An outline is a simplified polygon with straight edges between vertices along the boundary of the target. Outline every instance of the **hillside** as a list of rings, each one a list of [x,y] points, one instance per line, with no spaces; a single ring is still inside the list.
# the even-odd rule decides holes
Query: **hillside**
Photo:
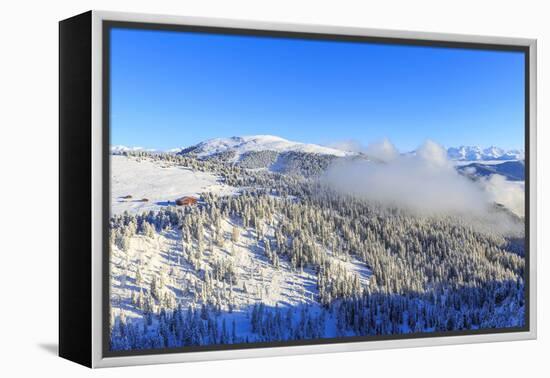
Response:
[[[456,167],[459,171],[472,177],[486,177],[497,174],[502,176],[511,181],[525,181],[525,165],[524,161],[507,161],[495,164],[472,163]]]
[[[135,151],[112,157],[113,212],[111,216],[111,350],[117,350],[321,338],[364,335],[381,335],[523,325],[524,303],[522,299],[524,261],[520,234],[509,237],[482,223],[508,218],[511,223],[522,221],[495,206],[484,219],[447,214],[425,216],[382,205],[336,192],[317,180],[322,159],[346,159],[351,157],[291,150],[255,150],[237,147],[202,150],[203,155],[189,151],[178,154]],[[195,206],[175,206],[174,199],[182,195],[190,195],[200,199]],[[233,149],[239,151],[241,160],[212,158]],[[147,195],[149,202],[132,202]],[[487,303],[498,292],[498,301]],[[447,300],[458,305],[445,306]]]

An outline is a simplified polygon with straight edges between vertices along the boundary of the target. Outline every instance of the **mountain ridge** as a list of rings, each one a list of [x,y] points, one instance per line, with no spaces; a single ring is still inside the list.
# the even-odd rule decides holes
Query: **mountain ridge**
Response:
[[[277,136],[269,135],[255,135],[251,136],[234,136],[226,138],[212,138],[181,150],[179,154],[193,154],[200,158],[227,153],[229,151],[235,151],[236,159],[245,154],[251,152],[267,151],[284,152],[295,152],[310,153],[324,155],[332,155],[342,157],[352,155],[353,153],[319,145],[292,141]]]
[[[462,145],[458,147],[451,147],[447,148],[447,155],[450,160],[465,161],[477,161],[500,160],[504,161],[511,160],[524,160],[524,150],[512,149],[508,150],[494,146],[491,146],[486,148],[482,148],[478,146],[468,146]]]
[[[252,135],[248,136],[235,136],[209,139],[187,147],[172,148],[163,152],[183,155],[188,154],[201,158],[225,155],[236,161],[240,160],[242,156],[252,152],[273,151],[278,153],[291,152],[307,153],[340,157],[360,156],[359,152],[325,146],[317,144],[292,141],[284,138],[272,135]],[[460,145],[459,147],[446,147],[447,157],[452,161],[499,161],[524,160],[525,156],[524,151],[519,149],[506,149],[495,146],[486,147]],[[111,154],[123,154],[129,152],[161,152],[160,150],[137,147],[129,147],[121,145],[115,145],[111,147]],[[414,150],[407,154],[415,154]]]

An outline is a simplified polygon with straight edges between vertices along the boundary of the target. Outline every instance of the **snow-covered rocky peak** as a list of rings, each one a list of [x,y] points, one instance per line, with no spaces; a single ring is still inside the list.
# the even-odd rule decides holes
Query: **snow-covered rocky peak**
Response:
[[[490,146],[492,147],[485,148],[483,151],[483,156],[496,159],[500,158],[505,152],[503,149],[495,146]]]
[[[476,161],[483,160],[481,161],[494,160],[520,160],[524,159],[524,152],[520,150],[505,150],[501,148],[493,146],[483,149],[478,146],[462,146],[458,147],[454,147],[448,148],[447,152],[448,158],[452,160],[469,161]]]

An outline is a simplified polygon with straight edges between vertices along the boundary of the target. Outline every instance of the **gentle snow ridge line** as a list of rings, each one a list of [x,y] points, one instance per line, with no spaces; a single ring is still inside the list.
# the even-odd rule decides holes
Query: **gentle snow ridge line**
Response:
[[[167,149],[165,153],[177,153],[187,149],[192,150],[198,157],[205,157],[229,151],[234,151],[238,157],[247,152],[267,151],[284,152],[295,152],[314,153],[341,157],[355,155],[352,151],[313,144],[290,141],[280,137],[271,135],[257,135],[253,136],[236,136],[225,138],[215,138],[207,140],[192,146]],[[486,148],[482,148],[478,146],[447,147],[447,155],[450,160],[459,161],[497,161],[522,160],[526,157],[522,149],[512,149],[508,150],[493,146]],[[163,152],[159,150],[140,147],[130,147],[122,145],[112,145],[111,154],[119,155],[129,152]],[[414,154],[414,151],[405,154]]]
[[[227,151],[234,151],[239,155],[247,152],[260,151],[291,152],[296,152],[313,153],[338,156],[349,156],[351,153],[328,147],[312,144],[290,141],[280,137],[269,135],[257,135],[255,136],[250,136],[223,138],[215,138],[200,143],[196,145],[193,151],[200,157],[210,156],[216,154],[223,153]]]

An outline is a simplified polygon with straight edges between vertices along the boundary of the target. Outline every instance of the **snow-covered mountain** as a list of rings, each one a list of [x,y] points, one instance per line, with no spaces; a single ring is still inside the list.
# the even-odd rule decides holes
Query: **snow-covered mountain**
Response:
[[[155,152],[158,150],[152,149],[148,149],[141,147],[130,147],[122,145],[111,145],[110,150],[112,155],[121,155],[125,153],[132,152]]]
[[[447,154],[450,160],[467,161],[471,161],[506,160],[524,160],[524,151],[520,150],[506,150],[493,146],[483,149],[478,146],[461,146],[459,147],[451,147],[447,149]]]
[[[497,174],[504,177],[510,181],[525,181],[525,165],[524,161],[518,160],[513,160],[511,161],[505,161],[494,164],[484,164],[481,162],[475,162],[457,166],[458,171],[470,177],[486,177]]]
[[[226,160],[239,161],[245,156],[251,153],[270,151],[278,154],[291,152],[332,156],[337,157],[345,157],[359,155],[355,152],[313,144],[292,141],[273,135],[254,135],[252,136],[236,136],[224,138],[213,138],[188,147],[173,148],[164,152],[184,155],[188,154],[200,158],[207,158],[224,156]],[[446,154],[450,160],[461,161],[495,161],[524,160],[525,155],[523,150],[515,149],[507,150],[494,146],[483,148],[476,146],[463,146],[456,147],[449,147]],[[126,153],[143,151],[150,152],[157,152],[158,150],[139,147],[130,147],[122,145],[115,145],[111,147],[111,154],[118,155]],[[407,154],[415,154],[414,150]]]
[[[349,156],[351,153],[332,148],[322,146],[314,144],[309,144],[291,141],[272,135],[256,135],[254,136],[237,136],[226,138],[216,138],[205,141],[180,151],[181,154],[192,154],[200,158],[229,153],[234,154],[234,159],[237,160],[244,154],[251,152],[268,151],[272,151],[280,153],[287,152],[297,152],[327,155],[331,155],[339,157]]]
[[[204,160],[215,160],[233,163],[248,169],[266,169],[270,171],[288,174],[297,174],[309,177],[321,174],[336,159],[356,156],[359,154],[318,145],[290,141],[280,137],[268,135],[221,138],[211,139],[181,150],[178,155],[188,156]]]

